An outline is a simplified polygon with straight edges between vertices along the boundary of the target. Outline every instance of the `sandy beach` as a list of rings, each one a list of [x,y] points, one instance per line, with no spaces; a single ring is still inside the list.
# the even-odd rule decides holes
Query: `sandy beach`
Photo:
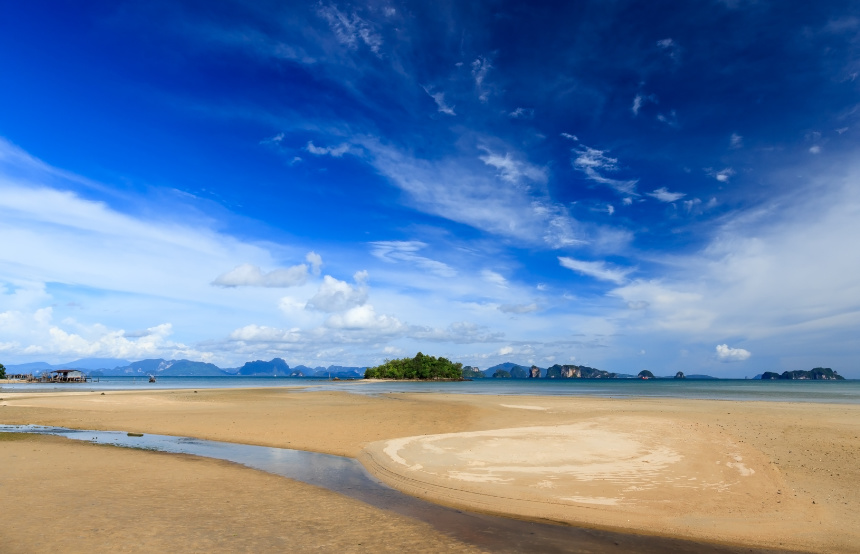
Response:
[[[364,395],[280,388],[270,389],[128,392],[2,393],[0,423],[55,425],[77,428],[165,434],[315,451],[357,458],[383,481],[410,494],[460,508],[616,530],[742,545],[822,552],[854,552],[860,544],[859,516],[860,407],[852,405],[686,400],[415,394]],[[19,525],[3,528],[4,542],[19,551],[45,550],[53,540],[77,550],[106,551],[109,545],[124,544],[131,550],[210,549],[223,538],[223,550],[316,549],[329,544],[332,550],[469,550],[466,546],[417,521],[398,517],[327,491],[219,461],[76,444],[60,438],[44,437],[2,443],[3,488],[13,492],[0,498],[2,513],[33,514]],[[83,522],[81,533],[69,533],[49,522],[58,517]],[[393,543],[376,521],[398,530]],[[53,466],[77,477],[71,480],[49,473]],[[32,543],[37,527],[44,547]]]

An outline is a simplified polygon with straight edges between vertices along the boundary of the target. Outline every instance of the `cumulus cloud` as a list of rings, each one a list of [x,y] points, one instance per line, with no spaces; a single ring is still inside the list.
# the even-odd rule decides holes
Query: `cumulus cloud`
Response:
[[[308,267],[305,263],[287,268],[276,269],[266,273],[257,266],[250,264],[243,264],[217,277],[211,284],[228,288],[245,286],[283,288],[303,285],[307,282],[308,274]],[[318,273],[318,266],[314,266],[317,273]]]
[[[129,333],[122,329],[111,329],[101,324],[82,324],[69,317],[58,323],[53,321],[53,307],[48,306],[37,310],[30,314],[18,311],[0,312],[0,336],[7,340],[0,343],[0,350],[14,352],[20,355],[53,359],[62,358],[102,357],[136,359],[166,356],[171,357],[183,356],[206,360],[212,357],[210,353],[195,349],[170,339],[174,328],[169,322],[156,325],[139,332]]]
[[[394,263],[398,261],[402,261],[413,264],[422,269],[430,272],[441,277],[454,277],[457,273],[455,269],[442,262],[418,255],[417,252],[427,247],[427,244],[420,241],[377,241],[370,243],[372,247],[371,253],[376,257],[387,262]]]
[[[676,201],[685,196],[685,193],[669,192],[666,187],[662,187],[657,189],[650,193],[646,193],[647,195],[652,197],[662,202],[671,203]]]
[[[306,260],[310,265],[311,271],[314,275],[319,276],[321,268],[323,262],[321,256],[312,251],[306,255]]]
[[[561,266],[579,273],[588,276],[601,280],[609,281],[618,284],[626,282],[628,274],[634,270],[630,268],[614,268],[610,267],[603,261],[591,262],[578,260],[568,257],[559,256],[558,258]]]
[[[609,186],[618,192],[627,195],[637,195],[635,190],[638,180],[619,180],[606,177],[603,173],[611,173],[619,170],[618,160],[606,155],[605,151],[583,145],[581,147],[574,149],[573,167],[585,174],[588,179]]]
[[[309,141],[305,148],[306,151],[314,155],[320,156],[327,155],[338,158],[351,151],[351,148],[349,144],[343,143],[337,146],[331,147],[319,147],[314,145],[312,141]]]
[[[716,345],[716,355],[719,360],[723,362],[737,362],[747,360],[751,355],[750,351],[740,348],[731,348],[726,344]]]
[[[307,302],[306,307],[314,310],[331,313],[345,311],[364,304],[367,300],[368,293],[364,284],[367,278],[366,272],[359,272],[354,276],[357,286],[351,285],[345,281],[341,281],[329,275],[324,276],[323,280],[316,294]]]
[[[342,313],[334,314],[325,322],[328,327],[339,329],[364,330],[371,330],[388,334],[393,334],[405,331],[405,326],[400,320],[395,317],[376,313],[373,306],[369,304],[364,304],[353,307]]]

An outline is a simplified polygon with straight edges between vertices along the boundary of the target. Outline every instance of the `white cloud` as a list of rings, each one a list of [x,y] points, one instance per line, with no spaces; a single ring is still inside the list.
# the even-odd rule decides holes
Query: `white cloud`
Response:
[[[169,339],[173,331],[171,323],[158,324],[138,333],[128,333],[121,329],[111,329],[99,324],[89,325],[82,324],[71,318],[66,318],[60,323],[53,322],[53,307],[45,307],[28,314],[17,311],[0,312],[0,336],[11,340],[0,343],[0,349],[20,355],[52,359],[63,358],[67,360],[86,357],[104,357],[134,359],[149,358],[161,356],[180,357],[191,357],[205,360],[211,358],[211,354],[187,346]]]
[[[313,275],[318,276],[320,273],[321,267],[323,263],[321,256],[312,251],[307,253],[306,260],[310,265]]]
[[[729,144],[730,144],[730,148],[734,149],[738,149],[743,147],[744,143],[743,142],[743,137],[735,132],[731,134]]]
[[[499,355],[503,356],[508,355],[514,352],[514,349],[510,346],[506,346],[499,349],[498,354]]]
[[[587,276],[620,284],[624,283],[627,279],[626,276],[634,270],[630,268],[614,268],[608,267],[606,263],[601,261],[595,262],[590,262],[572,259],[573,258],[558,256],[559,261],[562,266]]]
[[[407,201],[416,209],[488,232],[532,244],[543,243],[555,247],[581,240],[581,225],[571,217],[565,207],[554,202],[541,190],[532,190],[476,169],[473,160],[452,158],[431,161],[418,159],[391,147],[380,145],[376,140],[364,139],[362,145],[371,155],[370,163],[394,185],[408,193]],[[524,178],[544,179],[545,174],[542,170],[524,162],[516,162],[509,176],[513,179],[520,175]],[[499,159],[487,157],[490,162],[502,164],[503,156]]]
[[[813,154],[819,154],[822,150],[820,146],[818,145],[814,145],[809,148],[809,152]]]
[[[356,281],[359,286],[355,287],[345,282],[334,278],[329,275],[324,276],[323,280],[317,292],[307,303],[307,308],[330,313],[344,311],[364,304],[367,300],[367,289],[363,286],[363,282],[366,278],[366,273],[356,273]]]
[[[419,241],[379,241],[370,243],[372,247],[371,253],[376,257],[387,262],[393,263],[397,261],[402,261],[411,263],[422,269],[430,272],[441,277],[445,277],[449,278],[457,275],[456,270],[442,262],[418,255],[417,252],[427,247],[427,244]]]
[[[492,331],[486,328],[470,322],[462,321],[453,323],[446,328],[433,328],[412,326],[408,332],[409,337],[420,341],[449,342],[457,344],[468,344],[501,342],[504,338],[504,333],[496,331]]]
[[[674,39],[670,38],[666,38],[657,41],[656,44],[659,49],[663,51],[677,64],[680,60],[680,48],[678,44]]]
[[[608,215],[613,215],[615,211],[615,209],[613,205],[609,204],[606,208]]]
[[[494,271],[487,269],[483,269],[481,273],[482,278],[487,282],[495,285],[501,287],[507,287],[508,283],[504,276]]]
[[[354,12],[350,15],[343,12],[333,5],[325,5],[320,3],[318,10],[319,15],[324,18],[340,43],[351,49],[356,49],[360,43],[364,43],[373,53],[379,56],[383,41],[381,37],[372,27],[368,21],[360,17]]]
[[[573,167],[585,174],[587,178],[598,183],[607,185],[619,192],[628,195],[637,195],[635,188],[638,180],[618,180],[606,177],[602,173],[619,171],[618,159],[607,156],[606,151],[584,146],[574,149],[575,156],[572,161]]]
[[[657,120],[673,128],[679,128],[680,126],[677,116],[676,110],[672,110],[667,114],[660,113],[656,116]]]
[[[726,344],[716,345],[715,351],[718,359],[723,362],[735,362],[747,360],[751,355],[750,351],[740,348],[731,348]]]
[[[560,134],[563,138],[577,142],[579,140],[577,136],[564,132],[560,133]]]
[[[633,112],[634,116],[638,115],[640,109],[642,105],[644,97],[640,94],[637,94],[634,98],[633,103],[631,107],[631,111]]]
[[[341,157],[345,154],[351,152],[351,148],[349,144],[343,143],[335,147],[316,147],[311,140],[306,144],[305,150],[310,153],[318,156],[329,155],[337,158]]]
[[[662,187],[657,189],[650,193],[646,193],[647,195],[657,199],[662,202],[671,203],[676,201],[685,196],[685,193],[669,192],[666,187]]]
[[[685,210],[689,213],[694,209],[701,204],[701,200],[698,198],[693,198],[695,199],[685,200],[683,203]]]
[[[402,333],[406,328],[404,324],[395,317],[387,315],[377,315],[372,305],[368,304],[364,304],[351,308],[344,313],[334,314],[325,322],[328,327],[339,329],[362,330],[371,330],[388,334]]]
[[[487,154],[478,158],[486,164],[499,170],[499,177],[512,184],[520,184],[526,180],[541,183],[545,183],[547,180],[546,170],[523,161],[516,160],[508,153],[502,156],[493,152],[489,149],[485,147],[480,148]]]
[[[437,110],[441,113],[453,116],[456,115],[454,110],[454,106],[448,105],[445,100],[445,96],[443,92],[434,92],[428,87],[423,87],[426,93],[433,99],[437,106]]]
[[[534,116],[534,108],[529,108],[517,107],[516,109],[508,113],[508,116],[513,119],[532,119]]]
[[[303,285],[307,282],[308,274],[308,268],[306,264],[301,264],[287,268],[276,269],[266,273],[256,266],[251,264],[243,264],[217,277],[211,284],[222,287],[238,287],[243,286],[266,287],[290,287]]]
[[[301,332],[298,328],[287,330],[270,327],[251,324],[235,330],[230,335],[230,340],[249,342],[277,342],[296,343],[303,342],[304,339]]]
[[[488,72],[493,67],[487,59],[483,57],[479,57],[473,61],[471,65],[472,69],[472,75],[474,79],[477,93],[478,93],[480,102],[487,102],[489,94],[484,85]]]
[[[714,177],[717,181],[722,182],[728,182],[731,177],[736,173],[732,168],[726,168],[720,171],[716,171],[710,168],[707,168],[706,171],[710,176]]]

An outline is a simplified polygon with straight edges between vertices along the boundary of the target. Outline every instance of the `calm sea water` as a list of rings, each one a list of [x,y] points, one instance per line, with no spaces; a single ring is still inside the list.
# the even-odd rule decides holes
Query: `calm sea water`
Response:
[[[860,380],[832,381],[688,380],[644,380],[630,379],[600,380],[577,379],[573,380],[511,380],[489,379],[461,382],[386,382],[344,381],[334,382],[318,378],[230,377],[159,377],[157,383],[148,383],[146,378],[108,377],[92,383],[59,385],[49,384],[11,384],[0,387],[3,392],[197,389],[210,389],[244,387],[304,387],[308,390],[342,390],[358,394],[379,394],[391,392],[520,395],[626,397],[656,397],[756,401],[776,401],[859,404],[860,400]]]

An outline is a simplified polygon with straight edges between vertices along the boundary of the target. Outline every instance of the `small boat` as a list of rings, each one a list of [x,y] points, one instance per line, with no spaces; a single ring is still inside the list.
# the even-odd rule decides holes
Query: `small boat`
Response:
[[[155,376],[151,375],[149,377],[149,383],[155,383],[156,381],[156,380]]]

